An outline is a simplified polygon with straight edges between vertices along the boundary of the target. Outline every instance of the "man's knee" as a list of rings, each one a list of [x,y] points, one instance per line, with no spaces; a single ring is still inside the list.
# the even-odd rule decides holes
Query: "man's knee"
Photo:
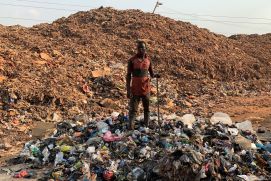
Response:
[[[144,110],[144,112],[150,112],[150,111],[149,107],[145,107]]]

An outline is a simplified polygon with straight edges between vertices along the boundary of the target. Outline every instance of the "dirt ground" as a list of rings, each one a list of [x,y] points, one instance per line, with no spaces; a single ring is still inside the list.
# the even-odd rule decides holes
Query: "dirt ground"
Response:
[[[229,114],[234,121],[238,121],[251,120],[255,128],[260,126],[264,127],[268,129],[271,129],[271,96],[255,96],[253,97],[227,97],[225,103],[218,104],[217,107],[213,108],[213,111],[221,111],[226,113]]]

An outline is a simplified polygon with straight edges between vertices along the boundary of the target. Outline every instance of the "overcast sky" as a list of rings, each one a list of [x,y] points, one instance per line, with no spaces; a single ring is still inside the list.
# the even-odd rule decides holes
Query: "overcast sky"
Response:
[[[189,22],[203,28],[206,28],[213,32],[226,35],[239,34],[258,34],[271,33],[271,0],[161,0],[159,1],[164,4],[157,8],[156,13],[183,21]],[[7,25],[12,25],[19,24],[25,26],[32,26],[32,25],[44,22],[51,22],[59,18],[64,16],[66,17],[78,11],[83,11],[102,6],[110,6],[119,9],[140,9],[146,12],[152,12],[156,2],[156,0],[60,0],[56,1],[52,0],[0,0],[0,24]]]

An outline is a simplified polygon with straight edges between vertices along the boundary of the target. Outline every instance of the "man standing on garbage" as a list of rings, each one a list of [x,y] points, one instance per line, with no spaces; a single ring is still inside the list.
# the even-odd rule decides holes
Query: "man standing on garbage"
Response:
[[[153,74],[152,64],[149,58],[146,53],[147,47],[146,48],[146,43],[143,41],[138,41],[137,44],[137,54],[130,59],[129,59],[128,63],[126,81],[127,92],[127,96],[130,100],[129,109],[129,129],[133,130],[134,128],[136,115],[138,107],[140,100],[142,100],[144,111],[144,122],[145,126],[149,127],[150,117],[149,103],[150,93],[150,77],[153,78],[157,78],[161,77],[157,74]]]

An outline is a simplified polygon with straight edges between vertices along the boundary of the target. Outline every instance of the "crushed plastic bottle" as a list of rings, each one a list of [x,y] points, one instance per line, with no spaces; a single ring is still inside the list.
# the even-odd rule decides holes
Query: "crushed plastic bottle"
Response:
[[[106,133],[109,129],[109,128],[108,124],[104,123],[106,122],[100,121],[99,122],[98,121],[96,125],[97,127],[99,132],[104,133]]]
[[[231,135],[236,136],[237,136],[239,132],[238,129],[234,128],[228,128],[228,131]]]
[[[57,164],[62,162],[63,160],[64,155],[63,152],[58,152],[55,157],[55,161],[54,163],[55,167]]]
[[[43,161],[44,163],[47,162],[50,155],[50,153],[47,147],[45,147],[42,152],[43,156]]]
[[[82,161],[79,161],[75,164],[74,165],[71,169],[71,171],[77,170],[81,169],[84,165]]]
[[[179,137],[180,137],[182,133],[181,134],[181,129],[177,128],[174,130],[174,134]]]
[[[20,154],[20,157],[25,157],[29,158],[31,156],[30,147],[32,143],[31,142],[27,142],[26,144],[25,142],[25,145],[23,149]]]
[[[95,147],[93,146],[91,146],[87,148],[86,152],[90,155],[93,153],[95,153]]]
[[[144,170],[141,168],[137,167],[133,169],[132,172],[132,176],[133,180],[145,180],[146,178],[146,176]]]

